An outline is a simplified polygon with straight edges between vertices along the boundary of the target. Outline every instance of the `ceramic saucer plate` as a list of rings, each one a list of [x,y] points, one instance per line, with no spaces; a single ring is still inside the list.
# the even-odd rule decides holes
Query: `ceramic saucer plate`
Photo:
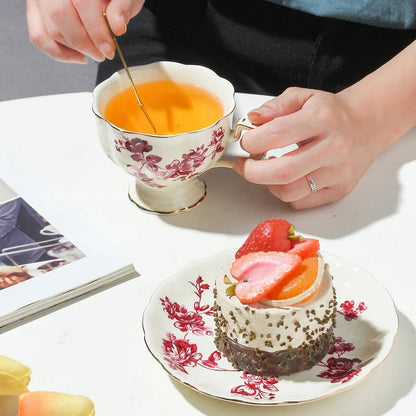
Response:
[[[398,329],[398,319],[394,304],[388,292],[365,270],[332,254],[322,253],[330,268],[337,294],[338,306],[335,347],[322,361],[309,370],[286,376],[265,378],[248,374],[237,370],[217,351],[214,343],[213,292],[216,276],[227,274],[234,257],[235,250],[228,250],[191,263],[179,271],[159,286],[152,296],[143,316],[143,325],[146,345],[153,356],[172,377],[201,393],[220,399],[248,404],[263,405],[283,405],[303,403],[323,398],[353,387],[373,372],[387,357],[393,345]]]

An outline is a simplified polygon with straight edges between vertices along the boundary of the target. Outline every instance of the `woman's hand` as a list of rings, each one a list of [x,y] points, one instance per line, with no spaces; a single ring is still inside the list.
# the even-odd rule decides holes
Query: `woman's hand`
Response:
[[[247,159],[240,159],[235,166],[235,170],[251,182],[268,185],[269,190],[280,199],[289,203],[295,208],[305,208],[323,204],[342,198],[351,191],[378,154],[378,150],[369,139],[366,130],[353,120],[348,107],[341,96],[321,91],[297,88],[290,88],[281,95],[248,114],[250,121],[259,127],[246,133],[242,140],[242,146],[247,152],[256,154],[294,144],[298,145],[297,149],[281,157],[258,161]]]
[[[115,51],[115,45],[102,15],[105,10],[113,31],[117,36],[125,33],[129,20],[140,11],[145,0],[27,0],[27,19],[29,34],[32,43],[52,58],[60,61],[80,63],[85,63],[87,55],[97,61],[102,61],[106,58],[113,59]]]
[[[239,159],[234,166],[235,170],[251,182],[267,185],[272,193],[295,208],[306,208],[320,205],[337,200],[348,195],[375,159],[385,150],[398,140],[416,124],[416,41],[415,41],[388,62],[355,84],[337,94],[301,88],[290,88],[281,95],[248,114],[250,121],[259,127],[245,133],[242,140],[242,147],[251,154],[260,154],[269,150],[297,144],[297,149],[281,157],[257,161],[245,158]]]

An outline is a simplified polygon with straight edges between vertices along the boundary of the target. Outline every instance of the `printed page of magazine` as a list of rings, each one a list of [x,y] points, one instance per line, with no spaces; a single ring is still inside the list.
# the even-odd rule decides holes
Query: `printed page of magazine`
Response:
[[[108,244],[75,215],[56,201],[53,196],[33,180],[18,163],[10,158],[3,148],[0,154],[0,330],[7,325],[21,321],[30,316],[83,295],[125,280],[138,276],[137,272],[125,257]]]

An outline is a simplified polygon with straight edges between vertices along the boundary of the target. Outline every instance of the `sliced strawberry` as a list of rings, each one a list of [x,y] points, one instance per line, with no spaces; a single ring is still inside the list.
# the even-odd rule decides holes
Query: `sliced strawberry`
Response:
[[[310,238],[301,238],[292,242],[292,248],[287,252],[299,255],[303,259],[310,257],[314,255],[319,251],[320,247],[319,240]]]
[[[237,259],[232,265],[230,270],[231,274],[238,282],[235,288],[235,294],[240,301],[244,304],[254,303],[266,297],[272,291],[274,287],[292,273],[294,269],[300,266],[302,260],[298,255],[289,253],[279,252],[252,252]]]
[[[242,256],[252,252],[265,251],[263,252],[276,251],[288,251],[292,246],[292,244],[288,237],[293,236],[293,228],[289,222],[281,219],[271,219],[263,222],[256,226],[254,230],[250,234],[235,256],[236,259]]]

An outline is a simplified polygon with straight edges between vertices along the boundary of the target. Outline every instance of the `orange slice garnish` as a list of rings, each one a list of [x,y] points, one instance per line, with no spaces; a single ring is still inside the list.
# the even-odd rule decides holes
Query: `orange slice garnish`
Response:
[[[303,260],[300,266],[291,277],[287,278],[283,283],[274,288],[272,292],[268,296],[269,299],[277,300],[288,299],[299,295],[312,286],[317,276],[318,268],[318,259],[317,255],[312,257],[309,257]]]
[[[321,280],[318,276],[322,276],[323,259],[317,256],[313,256],[304,259],[296,270],[294,270],[293,274],[277,285],[268,295],[268,299],[261,302],[263,303],[272,306],[278,307],[289,306],[299,303],[312,296],[320,286]]]

